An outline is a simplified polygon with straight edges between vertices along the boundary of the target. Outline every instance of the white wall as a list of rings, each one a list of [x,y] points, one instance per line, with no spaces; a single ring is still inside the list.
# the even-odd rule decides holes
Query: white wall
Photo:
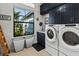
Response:
[[[34,41],[36,44],[37,40],[37,32],[40,31],[41,31],[41,27],[39,26],[39,22],[43,21],[42,20],[41,18],[43,17],[40,15],[40,3],[35,3],[34,16],[34,20],[35,24],[34,22],[35,26],[34,25],[35,29],[34,27],[36,39]],[[39,18],[39,21],[35,20],[38,18]]]
[[[4,34],[9,46],[9,49],[11,49],[11,41],[12,43],[11,39],[13,36],[13,12],[12,14],[13,11],[12,4],[0,4],[0,14],[6,15],[10,15],[11,16],[11,20],[2,20],[4,21],[0,20],[0,24],[3,30]]]
[[[44,22],[44,18],[41,14],[40,16],[40,3],[36,3],[35,6],[35,24],[36,24],[35,27],[36,33],[37,31],[41,31],[42,26],[41,28],[39,25],[40,22]],[[39,19],[39,21],[36,20],[38,17]]]
[[[0,25],[2,26],[4,34],[7,40],[9,47],[10,51],[13,51],[12,39],[13,37],[13,7],[17,7],[26,8],[27,10],[27,8],[32,10],[33,12],[34,10],[34,18],[35,26],[34,24],[35,29],[34,27],[35,33],[35,37],[36,37],[34,40],[34,44],[35,43],[37,42],[37,38],[36,34],[37,36],[37,31],[41,31],[41,28],[43,28],[39,26],[39,22],[43,22],[44,23],[44,16],[40,15],[40,4],[38,3],[39,4],[35,4],[35,9],[32,8],[21,4],[13,4],[3,3],[1,4],[0,2],[0,14],[9,15],[11,15],[11,20],[7,21],[9,20],[0,20]],[[39,19],[39,21],[36,20],[37,16]],[[42,25],[44,26],[46,25]],[[27,39],[27,36],[26,37]],[[21,38],[22,38],[22,37],[21,36]]]
[[[10,15],[11,16],[11,20],[0,20],[0,24],[2,27],[4,34],[9,46],[10,51],[13,51],[12,41],[13,35],[13,7],[17,6],[18,7],[27,8],[25,9],[29,8],[27,9],[32,9],[33,12],[33,9],[27,6],[20,4],[12,4],[8,3],[10,4],[6,3],[2,3],[2,5],[0,2],[0,14],[6,15]]]

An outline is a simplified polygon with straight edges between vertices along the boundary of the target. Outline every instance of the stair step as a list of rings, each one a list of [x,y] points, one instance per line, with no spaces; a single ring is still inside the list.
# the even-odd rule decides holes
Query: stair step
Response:
[[[6,56],[9,54],[9,50],[8,45],[6,41],[5,37],[2,30],[1,25],[0,28],[0,44],[2,48],[3,52],[3,55]]]

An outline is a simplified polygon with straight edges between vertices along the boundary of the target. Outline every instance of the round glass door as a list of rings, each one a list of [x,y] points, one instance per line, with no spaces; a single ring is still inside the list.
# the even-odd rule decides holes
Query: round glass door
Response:
[[[67,31],[65,32],[64,32],[62,37],[64,42],[69,45],[74,46],[78,45],[79,43],[79,36],[75,33],[71,31]]]
[[[79,51],[79,30],[77,28],[73,27],[65,27],[61,29],[60,28],[59,35],[59,44],[63,46],[61,47],[63,47],[72,51]]]
[[[47,36],[51,39],[53,39],[54,35],[53,31],[50,29],[48,29],[47,34]]]

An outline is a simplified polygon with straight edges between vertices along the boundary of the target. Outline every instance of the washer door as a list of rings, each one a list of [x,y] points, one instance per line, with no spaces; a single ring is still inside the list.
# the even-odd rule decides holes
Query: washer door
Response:
[[[79,51],[79,30],[77,28],[69,27],[64,27],[66,28],[62,28],[59,32],[59,43],[63,43],[61,44],[66,48],[70,48],[68,49]]]
[[[51,42],[55,42],[56,38],[56,33],[54,28],[52,27],[48,27],[46,30],[46,39],[50,41]]]

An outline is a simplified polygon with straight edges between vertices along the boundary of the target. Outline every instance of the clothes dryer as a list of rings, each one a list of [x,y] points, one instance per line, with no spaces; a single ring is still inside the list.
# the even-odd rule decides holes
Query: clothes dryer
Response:
[[[59,50],[60,51],[64,53],[65,55],[72,56],[79,56],[79,24],[68,24],[64,25],[60,25],[59,28]],[[61,53],[59,52],[59,55],[61,55]]]

